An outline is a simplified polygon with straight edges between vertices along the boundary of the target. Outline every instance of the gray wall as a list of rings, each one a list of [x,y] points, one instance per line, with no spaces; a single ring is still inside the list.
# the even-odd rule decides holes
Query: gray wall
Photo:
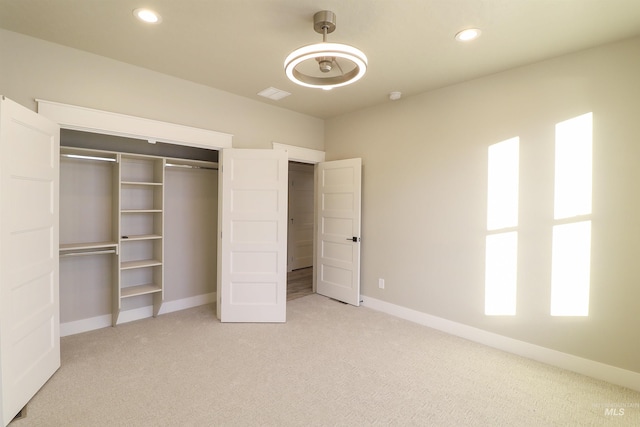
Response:
[[[516,69],[330,119],[325,128],[327,160],[352,157],[363,157],[362,293],[367,296],[541,346],[637,372],[640,372],[640,343],[637,332],[640,327],[640,190],[640,140],[640,39],[636,38]],[[590,315],[586,317],[550,317],[551,236],[553,220],[554,129],[555,123],[593,111],[594,130],[592,254]],[[512,317],[489,317],[484,315],[484,269],[487,197],[487,146],[515,136],[520,136],[520,210],[517,315]],[[379,276],[386,279],[386,289],[380,290],[377,286]]]
[[[2,63],[0,70],[0,94],[36,111],[35,98],[126,114],[234,134],[233,145],[237,148],[271,148],[272,141],[320,150],[324,148],[324,124],[322,120],[165,75],[92,54],[0,29],[0,56]]]
[[[37,98],[219,131],[233,134],[233,146],[239,148],[270,148],[273,141],[319,150],[324,148],[324,121],[273,106],[113,60],[0,29],[0,94],[36,111]],[[165,302],[215,292],[216,265],[203,260],[216,260],[215,236],[217,209],[217,177],[215,173],[203,171],[189,172],[173,170],[167,173],[167,192],[174,194],[166,203],[167,217],[176,219],[166,235]],[[64,258],[61,262],[61,321],[68,322],[111,313],[111,267],[109,257],[96,257]],[[96,177],[105,176],[103,201],[89,207],[104,226],[105,240],[109,240],[111,182],[108,171],[104,174],[92,174],[93,179],[79,183],[66,168],[63,173],[61,238],[70,242],[88,240],[85,230],[79,230],[73,219],[77,211],[79,194],[96,194]],[[84,185],[95,186],[89,189],[76,187]],[[198,268],[188,268],[191,263],[196,263]],[[206,221],[214,225],[204,229]],[[187,245],[195,250],[184,251]],[[98,234],[102,231],[88,228]],[[96,276],[96,270],[105,273]]]
[[[268,148],[273,141],[326,151],[328,159],[363,157],[364,167],[362,266],[362,288],[364,295],[514,338],[640,373],[640,355],[638,303],[640,299],[640,220],[639,168],[640,100],[640,38],[562,57],[341,116],[327,122],[122,63],[6,31],[0,29],[0,93],[35,110],[34,97],[232,133],[235,147]],[[590,111],[594,112],[594,167],[591,295],[590,316],[583,318],[549,317],[551,242],[553,207],[553,140],[555,123]],[[514,136],[521,137],[518,311],[515,317],[488,317],[483,314],[484,248],[486,221],[487,146]],[[377,289],[378,277],[386,278],[386,290]]]
[[[218,170],[165,168],[165,261],[164,265],[165,301],[171,301],[216,292],[217,267],[216,269],[217,249],[218,185]]]

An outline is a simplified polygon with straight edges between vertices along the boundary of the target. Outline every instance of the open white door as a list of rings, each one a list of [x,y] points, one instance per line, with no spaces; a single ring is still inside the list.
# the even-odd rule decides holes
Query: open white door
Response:
[[[317,293],[357,306],[360,304],[360,240],[361,218],[361,158],[317,163],[317,218],[316,259],[315,268]]]
[[[14,102],[1,96],[0,101],[0,354],[0,410],[3,426],[7,425],[60,366],[58,262],[58,222],[59,128],[57,124]]]
[[[220,234],[218,253],[218,316],[222,322],[286,322],[286,281],[288,157],[286,152],[277,150],[235,149],[224,149],[221,153],[219,176],[219,226]]]

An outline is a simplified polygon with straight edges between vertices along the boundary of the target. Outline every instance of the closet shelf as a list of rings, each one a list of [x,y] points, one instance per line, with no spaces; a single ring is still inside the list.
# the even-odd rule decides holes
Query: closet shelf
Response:
[[[116,249],[118,246],[118,242],[108,241],[106,242],[94,242],[78,243],[74,243],[60,244],[59,247],[60,252],[80,251],[94,249]]]
[[[152,234],[146,234],[144,235],[134,235],[122,236],[121,238],[122,242],[130,241],[151,240],[158,239],[162,239],[162,235]]]
[[[124,209],[119,212],[126,214],[129,213],[162,213],[162,209]]]
[[[121,270],[125,270],[132,269],[150,267],[157,266],[161,266],[162,262],[158,260],[138,260],[136,261],[131,261],[121,262]]]
[[[126,186],[162,186],[163,184],[164,183],[156,182],[151,182],[131,181],[123,181],[122,180],[121,185]]]
[[[107,242],[93,242],[77,243],[59,244],[59,257],[85,256],[90,255],[118,254],[118,246],[117,242]]]
[[[159,292],[163,291],[160,285],[152,284],[146,284],[127,287],[121,289],[121,297],[124,298],[153,293]]]
[[[117,253],[115,249],[101,249],[99,250],[78,251],[66,252],[61,252],[59,255],[60,258],[67,257],[77,256],[98,255],[111,254],[115,254]]]

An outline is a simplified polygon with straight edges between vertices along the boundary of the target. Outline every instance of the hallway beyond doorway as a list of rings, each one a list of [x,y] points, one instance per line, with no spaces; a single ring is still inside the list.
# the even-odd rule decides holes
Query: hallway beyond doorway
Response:
[[[287,301],[299,298],[313,293],[312,285],[313,277],[313,266],[292,271],[287,273]]]

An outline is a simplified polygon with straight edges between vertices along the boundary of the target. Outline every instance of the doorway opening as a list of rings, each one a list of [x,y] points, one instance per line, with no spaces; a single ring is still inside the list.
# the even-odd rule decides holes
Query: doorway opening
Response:
[[[314,221],[315,217],[314,210],[314,201],[315,197],[314,186],[314,164],[303,163],[290,161],[288,168],[288,220],[287,277],[287,301],[313,294],[314,254],[314,238],[315,232]]]

